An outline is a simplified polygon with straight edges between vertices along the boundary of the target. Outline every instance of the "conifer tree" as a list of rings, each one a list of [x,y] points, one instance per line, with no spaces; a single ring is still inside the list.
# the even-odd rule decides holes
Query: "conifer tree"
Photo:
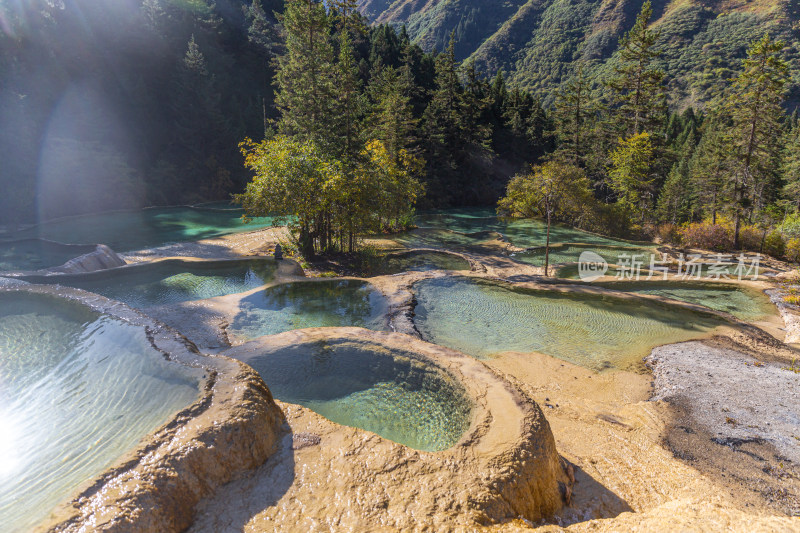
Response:
[[[436,159],[446,161],[448,165],[454,167],[453,155],[460,149],[462,138],[462,88],[458,74],[459,66],[455,59],[454,47],[456,43],[452,34],[447,49],[436,57],[436,88],[423,117],[423,129],[427,139],[431,144],[431,151]]]
[[[730,142],[723,117],[715,116],[708,119],[704,125],[702,137],[691,159],[689,167],[689,174],[696,192],[699,204],[706,215],[710,215],[712,224],[716,224],[719,211],[728,204],[730,193],[730,178],[732,167],[730,148]]]
[[[279,129],[282,134],[297,135],[320,144],[324,150],[331,150],[336,145],[334,87],[336,78],[334,49],[330,41],[330,22],[324,4],[316,0],[288,0],[282,19],[285,35],[285,52],[278,59],[276,106],[281,114]]]
[[[609,170],[609,176],[612,187],[618,196],[618,203],[630,212],[639,210],[642,224],[652,203],[654,178],[653,174],[654,150],[650,134],[645,131],[620,140],[618,147],[611,154],[612,165]]]
[[[732,118],[732,126],[730,134],[735,162],[733,177],[734,247],[738,249],[741,218],[745,210],[753,208],[759,209],[764,206],[768,189],[774,182],[780,151],[780,130],[783,111],[781,107],[788,66],[779,56],[785,44],[781,41],[773,41],[767,33],[762,38],[752,43],[743,62],[743,70],[735,80],[726,107]]]
[[[664,73],[652,64],[662,53],[655,47],[659,37],[659,33],[650,29],[650,20],[652,16],[652,6],[650,0],[646,0],[632,29],[620,40],[618,64],[614,66],[615,77],[608,83],[613,92],[613,102],[616,108],[617,122],[621,127],[625,136],[635,135],[645,131],[654,132],[662,127],[665,118],[667,107],[663,85]]]
[[[658,216],[659,220],[674,224],[691,219],[693,194],[690,179],[688,158],[682,158],[674,164],[665,182],[658,199]]]
[[[585,169],[587,152],[591,145],[590,137],[597,111],[597,107],[590,93],[590,84],[583,72],[583,67],[579,66],[575,75],[558,92],[556,97],[554,117],[559,142],[556,157]]]
[[[370,137],[381,141],[391,157],[397,159],[403,150],[408,151],[416,142],[414,131],[418,121],[414,116],[411,104],[410,89],[406,84],[408,78],[404,76],[402,72],[390,67],[381,70],[373,76],[368,91],[373,102],[372,111],[369,121],[370,127]]]
[[[800,211],[800,127],[796,126],[787,134],[781,169],[781,173],[784,183],[782,194],[795,211]]]

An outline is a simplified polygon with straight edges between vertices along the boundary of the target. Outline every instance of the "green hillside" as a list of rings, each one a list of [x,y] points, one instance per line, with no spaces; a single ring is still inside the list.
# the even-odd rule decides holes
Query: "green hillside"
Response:
[[[585,62],[588,77],[595,78],[613,65],[619,37],[630,28],[644,1],[637,0],[506,0],[499,4],[485,0],[361,0],[359,4],[363,14],[376,23],[405,24],[412,39],[426,50],[443,49],[451,31],[455,31],[457,58],[474,62],[477,68],[490,76],[501,70],[509,75],[511,81],[542,96],[547,104],[551,90],[559,86],[569,77],[578,61]],[[715,97],[718,90],[737,68],[749,42],[766,31],[791,43],[785,54],[794,73],[800,57],[800,4],[797,0],[712,2],[692,0],[662,1],[654,2],[654,27],[661,31],[660,46],[664,52],[660,60],[670,82],[669,93],[673,105],[680,107],[690,104],[701,105]],[[789,88],[788,100],[793,106],[800,102],[800,80],[795,78]]]

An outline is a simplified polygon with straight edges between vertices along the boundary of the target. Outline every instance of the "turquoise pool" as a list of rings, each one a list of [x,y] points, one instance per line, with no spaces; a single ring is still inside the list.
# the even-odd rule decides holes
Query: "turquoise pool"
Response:
[[[96,245],[68,245],[37,239],[24,239],[16,241],[0,241],[0,271],[32,271],[59,266],[76,257],[96,250]]]
[[[527,290],[503,284],[460,277],[422,280],[413,286],[417,301],[414,322],[424,339],[479,357],[488,357],[505,351],[540,352],[596,370],[608,368],[636,369],[640,367],[642,359],[654,346],[702,337],[725,322],[712,316],[675,308],[670,305],[596,295]]]
[[[453,446],[470,426],[472,403],[462,386],[448,374],[419,360],[412,354],[375,345],[369,349],[361,345],[337,342],[324,342],[282,348],[243,359],[259,372],[275,397],[283,401],[302,405],[337,423],[371,431],[393,441],[424,451],[439,451]]]
[[[269,257],[264,259],[205,261],[168,260],[84,274],[49,276],[27,276],[21,279],[36,283],[60,284],[93,292],[138,308],[144,308],[209,298],[243,292],[262,286],[273,280],[278,263]]]
[[[616,290],[645,294],[656,295],[708,307],[712,309],[729,313],[743,320],[754,320],[776,314],[776,309],[768,297],[760,290],[739,285],[713,282],[691,281],[679,281],[604,282],[597,285]]]
[[[229,333],[238,339],[246,340],[296,329],[319,327],[355,326],[378,330],[383,329],[387,307],[386,299],[374,286],[359,280],[335,280],[291,282],[273,286],[248,296],[241,301],[239,310],[228,329]]]
[[[29,531],[49,514],[53,508],[100,474],[147,435],[198,398],[201,370],[188,368],[168,361],[150,343],[143,328],[91,311],[82,305],[58,298],[28,293],[0,292],[0,418],[4,422],[0,438],[0,520],[4,531]]]
[[[69,244],[106,244],[118,253],[155,247],[174,242],[192,241],[272,226],[274,218],[255,218],[247,225],[240,219],[244,211],[233,206],[226,206],[215,203],[194,207],[188,206],[148,208],[143,210],[101,213],[65,218],[43,223],[33,228],[16,233],[15,238],[41,238]]]
[[[387,275],[411,271],[451,270],[460,271],[470,270],[471,268],[469,261],[457,255],[444,252],[426,251],[412,251],[408,252],[390,255],[383,260],[381,266],[372,275]]]
[[[466,246],[490,239],[501,233],[514,246],[524,248],[544,246],[546,242],[546,223],[537,219],[507,219],[497,217],[493,208],[464,208],[425,212],[416,215],[415,222],[419,229],[400,235],[395,239],[410,247],[432,246]],[[564,225],[556,224],[551,227],[550,238],[552,243],[582,243],[609,246],[636,247],[641,245],[586,232]]]

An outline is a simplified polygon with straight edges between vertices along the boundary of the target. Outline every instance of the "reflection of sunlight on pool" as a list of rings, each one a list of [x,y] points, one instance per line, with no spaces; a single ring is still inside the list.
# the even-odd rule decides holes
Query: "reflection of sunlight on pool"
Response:
[[[21,467],[22,460],[19,456],[19,451],[21,447],[20,441],[22,434],[20,428],[19,419],[11,413],[4,409],[0,413],[0,459],[0,481],[4,482],[17,474]]]

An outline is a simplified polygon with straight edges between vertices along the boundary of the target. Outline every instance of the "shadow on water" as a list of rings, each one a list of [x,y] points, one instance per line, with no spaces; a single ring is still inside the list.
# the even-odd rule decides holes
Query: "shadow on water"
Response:
[[[232,233],[249,231],[274,225],[271,217],[253,218],[248,225],[240,219],[244,211],[240,209],[219,209],[178,206],[179,207],[151,208],[133,211],[109,212],[71,217],[45,222],[39,225],[16,233],[12,238],[40,238],[73,244],[103,243],[120,252],[155,247],[170,243],[206,239]]]
[[[302,405],[339,424],[364,429],[418,450],[435,451],[447,449],[458,441],[469,426],[473,406],[464,389],[451,375],[435,366],[422,364],[410,353],[387,349],[379,345],[363,347],[341,342],[320,341],[265,351],[257,355],[244,357],[244,361],[258,371],[276,398],[286,402]]]
[[[722,318],[658,302],[585,293],[577,294],[522,288],[495,282],[457,277],[423,280],[416,283],[412,289],[417,298],[414,322],[424,339],[479,357],[488,357],[505,351],[540,352],[597,370],[613,367],[632,370],[641,367],[641,358],[657,345],[701,337],[726,322]]]
[[[342,279],[336,280],[292,282],[273,286],[243,298],[240,303],[240,309],[231,323],[230,331],[238,337],[248,339],[274,334],[294,329],[321,327],[355,326],[378,330],[385,329],[384,320],[387,303],[382,294],[371,284],[358,280]]]
[[[272,258],[258,259],[230,260],[197,262],[174,259],[150,263],[136,264],[89,273],[42,276],[25,276],[21,279],[35,283],[52,284],[56,283],[93,292],[138,308],[144,308],[209,298],[242,292],[265,285],[273,279],[278,265]]]

